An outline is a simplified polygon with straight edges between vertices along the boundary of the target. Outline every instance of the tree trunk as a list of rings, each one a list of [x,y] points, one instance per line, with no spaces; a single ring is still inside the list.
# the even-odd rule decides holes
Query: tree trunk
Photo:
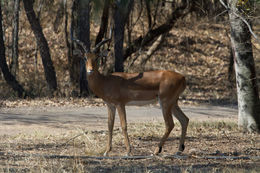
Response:
[[[18,83],[14,76],[11,74],[9,70],[6,62],[5,51],[5,47],[3,37],[4,34],[2,28],[2,17],[1,2],[0,5],[0,67],[1,69],[5,79],[9,86],[10,85],[12,87],[15,92],[17,92],[19,97],[22,98],[26,97],[27,95],[25,91],[22,86]]]
[[[16,76],[19,66],[18,61],[18,39],[19,23],[19,14],[20,4],[20,0],[15,0],[14,3],[14,12],[13,25],[12,42],[12,60],[10,66],[10,71],[14,77],[15,76]]]
[[[114,4],[114,27],[115,25],[114,34],[114,44],[115,62],[115,71],[118,72],[122,72],[124,71],[123,62],[124,62],[123,55],[123,50],[124,36],[124,32],[125,28],[124,28],[130,12],[133,5],[133,0],[124,1],[122,0],[116,0]]]
[[[45,77],[47,82],[48,88],[51,94],[53,94],[54,91],[57,90],[57,85],[56,74],[51,58],[50,52],[47,41],[43,33],[42,28],[40,24],[39,20],[36,16],[33,8],[33,4],[34,0],[23,0],[24,6],[26,13],[28,19],[34,34],[36,38],[37,44],[39,48],[42,61],[44,67]]]
[[[72,17],[71,30],[73,38],[79,39],[81,41],[85,44],[87,49],[90,50],[90,0],[75,0],[73,4],[72,11]],[[71,67],[69,68],[72,68],[71,73],[74,73],[70,76],[72,81],[77,88],[79,82],[80,91],[80,96],[85,96],[89,95],[88,82],[87,83],[86,73],[85,62],[82,58],[81,55],[74,53],[78,51],[77,50],[81,49],[77,44],[73,44],[73,47],[72,52],[74,51],[71,61]]]
[[[231,42],[234,56],[236,79],[237,88],[238,106],[238,125],[242,127],[246,130],[251,132],[254,131],[260,131],[260,108],[259,95],[258,91],[254,60],[253,56],[251,39],[251,35],[247,26],[236,14],[240,14],[237,7],[237,0],[232,0],[234,1],[228,0],[231,5],[231,10],[229,14],[229,18],[231,26]],[[250,21],[244,16],[244,17],[250,24]]]

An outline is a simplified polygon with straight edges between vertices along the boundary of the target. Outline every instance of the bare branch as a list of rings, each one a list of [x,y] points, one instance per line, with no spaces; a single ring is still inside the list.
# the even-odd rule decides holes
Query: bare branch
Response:
[[[141,63],[141,66],[145,65],[148,60],[149,60],[152,55],[159,47],[163,41],[166,35],[167,34],[164,34],[160,35],[148,50],[144,56],[143,60],[144,59]]]
[[[125,52],[124,53],[124,61],[133,53],[140,49],[140,47],[147,45],[149,43],[162,34],[169,32],[174,25],[176,23],[177,19],[182,18],[187,15],[190,11],[193,5],[193,1],[190,1],[185,4],[175,9],[165,23],[161,25],[156,28],[150,30],[143,36],[138,37],[138,38],[133,41],[133,44],[126,48]]]
[[[222,5],[228,10],[231,9],[222,1],[224,0],[219,0]]]

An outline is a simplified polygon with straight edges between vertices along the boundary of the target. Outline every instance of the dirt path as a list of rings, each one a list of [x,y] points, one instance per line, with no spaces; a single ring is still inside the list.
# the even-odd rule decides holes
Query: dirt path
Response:
[[[78,108],[72,107],[73,108],[65,107],[36,107],[16,108],[0,109],[0,135],[16,135],[20,133],[31,133],[39,131],[43,133],[60,133],[63,131],[69,130],[77,128],[86,128],[90,130],[96,130],[107,129],[106,122],[107,124],[107,110],[105,106],[99,107],[85,107]],[[185,114],[193,121],[210,121],[215,120],[236,121],[237,115],[237,111],[235,107],[209,106],[181,106]],[[153,106],[137,107],[133,106],[131,107],[127,107],[127,119],[129,123],[138,122],[145,122],[150,121],[163,122],[161,110],[158,106]],[[116,122],[115,127],[119,126],[119,119],[116,115]]]

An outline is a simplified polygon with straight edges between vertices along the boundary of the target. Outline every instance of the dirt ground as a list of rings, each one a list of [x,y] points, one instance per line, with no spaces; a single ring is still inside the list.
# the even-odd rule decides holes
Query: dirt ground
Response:
[[[125,149],[122,135],[121,135],[118,117],[116,117],[116,123],[114,128],[113,145],[113,149],[108,157],[103,157],[103,153],[105,149],[107,130],[107,122],[106,107],[102,104],[97,104],[85,107],[72,105],[66,105],[48,106],[46,102],[33,105],[16,106],[12,106],[5,104],[0,111],[0,172],[260,172],[260,136],[257,134],[250,134],[244,133],[236,126],[237,116],[237,110],[235,106],[187,105],[180,105],[184,112],[190,119],[190,123],[186,140],[186,150],[181,154],[177,156],[178,142],[181,128],[176,119],[176,125],[165,145],[162,152],[159,156],[151,156],[164,131],[164,124],[160,109],[158,105],[153,105],[142,107],[127,107],[128,130],[132,148],[132,156],[125,157]]]
[[[0,112],[0,129],[2,134],[9,135],[15,135],[21,133],[31,133],[39,130],[42,132],[49,133],[53,130],[58,132],[60,129],[69,130],[75,129],[75,127],[86,127],[90,130],[107,130],[107,110],[106,106],[70,107],[66,106],[58,107],[30,106],[28,107],[2,108]],[[193,121],[212,121],[216,120],[223,121],[235,121],[237,113],[236,107],[212,106],[208,105],[194,106],[190,106],[184,105],[182,108],[186,115]],[[131,106],[127,107],[127,119],[129,123],[159,122],[163,122],[163,118],[161,108],[157,105],[144,106],[146,107]],[[115,128],[120,127],[119,121],[119,117],[116,115],[116,121]]]

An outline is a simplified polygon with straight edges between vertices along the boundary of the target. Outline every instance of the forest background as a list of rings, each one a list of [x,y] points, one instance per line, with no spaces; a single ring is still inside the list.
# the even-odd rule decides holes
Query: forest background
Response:
[[[150,41],[140,46],[128,56],[124,60],[124,71],[129,72],[138,72],[150,70],[161,69],[175,70],[184,74],[187,79],[187,89],[181,99],[183,103],[236,104],[237,104],[236,87],[233,66],[233,57],[230,42],[230,29],[228,15],[222,4],[218,1],[197,0],[185,15],[178,17],[172,21],[173,24],[171,29],[155,37]],[[21,3],[19,12],[18,53],[18,62],[17,69],[14,75],[19,83],[32,98],[45,98],[50,96],[58,98],[62,98],[85,97],[87,94],[81,91],[79,79],[80,75],[80,65],[76,65],[76,69],[74,69],[73,63],[80,63],[80,59],[76,62],[71,60],[72,55],[75,61],[76,47],[70,39],[72,32],[71,25],[73,25],[73,3],[70,1],[51,1],[38,0],[33,3],[36,15],[40,22],[41,27],[48,44],[57,82],[57,89],[53,92],[47,84],[39,48],[27,18],[23,3]],[[155,1],[135,1],[129,15],[125,26],[124,45],[124,56],[132,45],[140,38],[145,37],[149,30],[160,26],[167,22],[173,11],[177,9],[180,5],[181,1]],[[10,69],[13,62],[13,45],[14,7],[15,1],[2,0],[3,26],[4,33],[6,61]],[[100,32],[100,27],[102,23],[105,6],[105,1],[92,1],[90,5],[90,41],[92,48],[97,42],[97,37]],[[12,99],[17,99],[18,96],[6,82],[1,71],[0,71],[0,96],[1,100]],[[112,44],[106,45],[105,49],[111,49],[108,58],[102,60],[101,71],[106,74],[114,71],[115,58],[114,60],[113,40]],[[260,68],[260,45],[254,37],[252,41],[258,85],[260,82],[260,73],[258,69]],[[260,31],[259,17],[259,4],[256,4],[254,16],[256,16],[252,21],[253,30],[257,35]],[[109,28],[112,24],[113,11],[111,6],[108,15],[108,19],[107,30],[104,34],[103,38],[109,37]],[[68,50],[75,46],[73,54]]]

